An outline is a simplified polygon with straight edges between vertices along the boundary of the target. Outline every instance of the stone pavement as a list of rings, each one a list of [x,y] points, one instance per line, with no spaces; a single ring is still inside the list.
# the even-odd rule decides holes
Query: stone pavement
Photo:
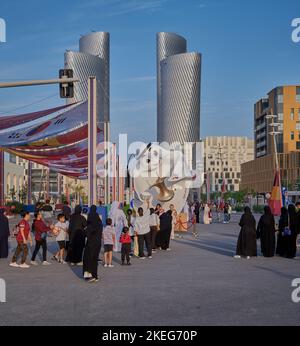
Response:
[[[152,260],[133,259],[132,267],[120,266],[120,255],[115,255],[115,268],[107,268],[99,267],[100,281],[95,284],[88,284],[81,279],[81,268],[54,263],[48,267],[40,266],[27,269],[12,268],[8,266],[9,260],[0,260],[0,278],[6,279],[7,289],[7,303],[0,303],[0,325],[170,325],[291,325],[300,325],[300,304],[293,303],[291,299],[292,288],[291,283],[294,278],[300,277],[300,259],[291,260],[278,258],[268,259],[260,257],[249,260],[237,260],[233,258],[239,229],[236,215],[232,224],[198,225],[199,239],[195,240],[190,234],[172,242],[172,251],[155,253]],[[49,258],[56,249],[56,244],[50,240],[49,249]]]

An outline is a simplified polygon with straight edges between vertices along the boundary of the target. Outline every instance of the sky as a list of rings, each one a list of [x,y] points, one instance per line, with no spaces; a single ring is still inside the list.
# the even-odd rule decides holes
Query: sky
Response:
[[[202,53],[201,101],[200,129],[202,138],[215,135],[253,137],[253,104],[275,87],[281,85],[300,84],[300,43],[294,43],[291,37],[293,29],[291,23],[294,18],[300,18],[300,0],[280,0],[141,0],[67,0],[63,1],[53,0],[0,0],[0,17],[6,21],[7,38],[5,43],[0,43],[0,81],[56,78],[58,71],[64,65],[64,53],[65,49],[78,50],[78,42],[80,35],[93,31],[108,31],[111,35],[111,89],[110,94],[112,139],[116,140],[119,133],[128,133],[130,142],[140,140],[146,142],[156,141],[156,33],[160,31],[175,32],[185,37],[188,42],[188,50]],[[29,112],[62,104],[64,101],[58,97],[58,85],[8,89],[0,89],[0,115],[8,115]]]

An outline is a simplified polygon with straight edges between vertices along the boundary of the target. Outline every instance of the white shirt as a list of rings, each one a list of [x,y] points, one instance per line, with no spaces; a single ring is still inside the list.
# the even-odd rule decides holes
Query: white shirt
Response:
[[[144,213],[144,215],[142,216],[137,216],[135,221],[134,228],[138,235],[142,235],[146,234],[150,232],[150,212],[148,208]]]
[[[59,232],[57,236],[56,235],[56,240],[59,241],[67,241],[69,240],[69,236],[67,232],[69,227],[69,221],[66,221],[63,223],[59,221],[59,222],[56,223],[55,226],[56,227],[59,229]]]
[[[152,226],[158,226],[159,224],[159,218],[157,214],[154,213],[150,215],[149,220],[149,225]]]

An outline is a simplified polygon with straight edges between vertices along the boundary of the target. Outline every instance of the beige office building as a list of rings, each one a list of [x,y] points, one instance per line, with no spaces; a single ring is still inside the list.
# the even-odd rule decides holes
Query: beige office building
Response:
[[[206,178],[210,176],[210,192],[220,192],[222,189],[222,178],[224,175],[225,183],[225,191],[239,191],[241,179],[241,164],[253,160],[254,156],[254,140],[249,139],[246,137],[230,137],[225,136],[221,137],[207,137],[204,142],[205,148],[205,166]]]

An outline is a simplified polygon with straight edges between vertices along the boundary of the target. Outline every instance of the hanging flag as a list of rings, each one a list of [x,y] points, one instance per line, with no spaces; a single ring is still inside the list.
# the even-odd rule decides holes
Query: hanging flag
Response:
[[[272,211],[273,215],[278,216],[281,214],[282,200],[282,195],[280,178],[280,174],[278,170],[277,170],[275,174],[275,177],[271,195],[270,199],[268,200],[268,204]]]

